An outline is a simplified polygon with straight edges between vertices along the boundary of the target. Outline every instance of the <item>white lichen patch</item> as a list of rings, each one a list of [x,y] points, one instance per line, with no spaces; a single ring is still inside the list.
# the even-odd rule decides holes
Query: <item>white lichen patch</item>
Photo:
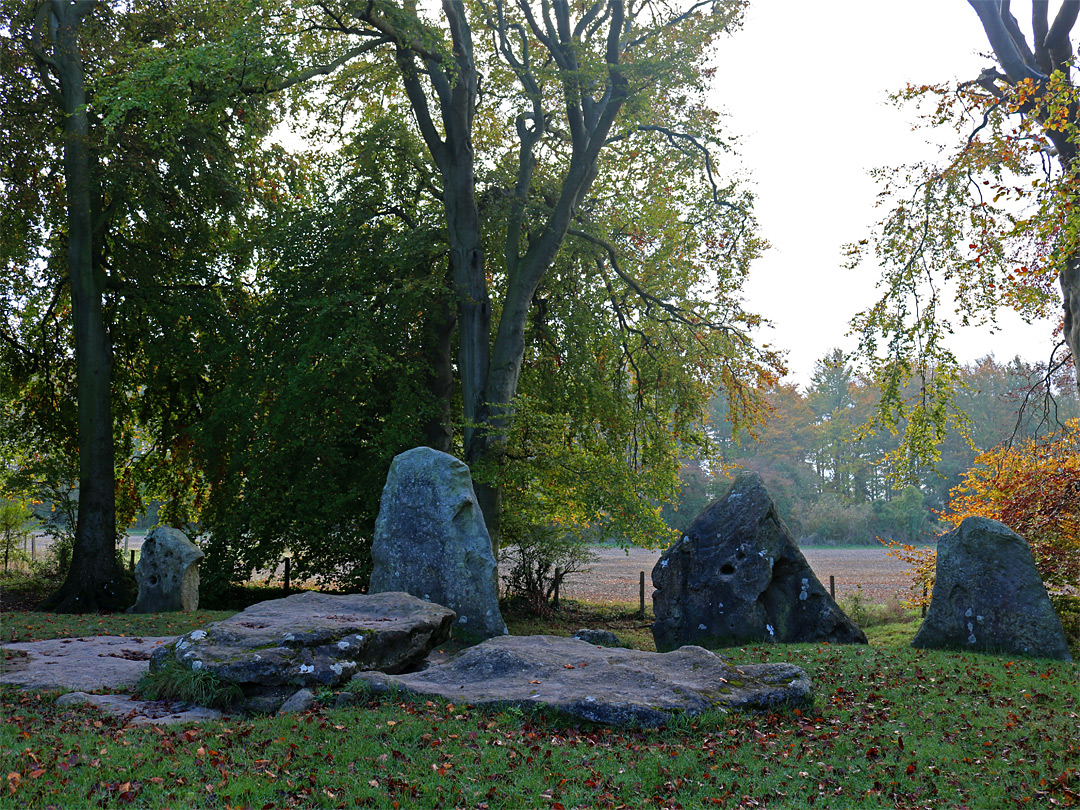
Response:
[[[706,631],[707,630],[707,626],[705,624],[701,623],[700,625],[699,623],[698,629],[702,631]]]
[[[661,562],[661,567],[662,569],[667,567],[669,561],[666,559],[662,559]]]
[[[468,620],[468,617],[463,615],[459,618],[458,622],[462,624],[466,624]]]
[[[315,671],[315,667],[312,665],[300,665],[299,670],[300,674],[310,674]]]
[[[766,628],[770,636],[774,638],[775,636],[775,632],[773,626],[770,624],[766,624]]]
[[[295,635],[291,633],[287,633],[283,638],[283,640],[287,642],[296,640],[295,639]]]
[[[203,666],[203,661],[196,659],[191,662],[191,669],[194,671],[201,669]]]
[[[184,650],[189,646],[189,642],[185,639],[181,638],[176,645],[176,650]]]
[[[207,637],[207,632],[204,630],[196,630],[191,632],[188,636],[189,639],[193,641],[198,641],[203,639]]]
[[[347,640],[342,640],[337,643],[337,648],[344,650],[350,648],[350,642]]]

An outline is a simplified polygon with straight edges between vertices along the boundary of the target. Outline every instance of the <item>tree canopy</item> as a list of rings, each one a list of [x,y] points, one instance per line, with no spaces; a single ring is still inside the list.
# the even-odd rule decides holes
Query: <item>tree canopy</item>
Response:
[[[1029,36],[1024,34],[1008,3],[970,1],[997,60],[977,77],[954,84],[910,86],[896,95],[899,102],[921,103],[923,125],[952,132],[955,145],[941,160],[878,171],[882,203],[888,212],[871,237],[851,247],[853,262],[872,250],[882,267],[881,298],[852,322],[860,341],[860,353],[883,389],[878,424],[906,423],[902,453],[905,475],[936,459],[948,425],[959,417],[954,400],[959,364],[947,341],[956,328],[973,324],[995,329],[998,312],[1009,307],[1028,319],[1045,316],[1061,305],[1060,348],[1048,362],[1048,374],[1067,373],[1075,386],[1080,359],[1080,230],[1077,226],[1077,109],[1070,37],[1077,18],[1077,4],[1065,2],[1051,21],[1048,2],[1033,2]]]

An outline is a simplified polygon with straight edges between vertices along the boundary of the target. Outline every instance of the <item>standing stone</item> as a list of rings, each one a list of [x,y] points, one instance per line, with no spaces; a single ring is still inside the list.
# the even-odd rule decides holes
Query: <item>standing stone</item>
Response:
[[[180,611],[197,611],[199,601],[199,562],[205,554],[181,532],[173,528],[158,526],[150,532],[143,543],[140,559],[135,570],[139,590],[136,604],[129,609],[129,613],[150,613]]]
[[[474,491],[468,466],[452,456],[424,446],[399,454],[392,463],[381,499],[372,548],[373,566],[368,593],[403,591],[424,600],[448,607],[458,615],[455,626],[458,635],[487,638],[508,633],[497,603],[497,569],[489,537]]]
[[[865,633],[845,615],[816,577],[779,515],[758,474],[746,471],[738,476],[728,493],[703,510],[680,540],[664,552],[652,571],[654,612],[653,636],[658,650],[665,651],[689,644],[711,647],[731,646],[757,641],[867,643]]]
[[[935,582],[929,610],[911,645],[918,648],[971,649],[1071,660],[1066,637],[1035,566],[1033,555],[1026,540],[1003,524],[981,517],[967,517],[957,528],[941,537],[938,542]]]

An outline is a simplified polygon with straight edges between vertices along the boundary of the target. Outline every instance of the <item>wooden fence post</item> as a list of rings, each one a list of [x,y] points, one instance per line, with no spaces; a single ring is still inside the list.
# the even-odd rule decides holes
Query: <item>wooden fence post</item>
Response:
[[[129,569],[134,572],[135,566],[135,551],[133,548],[130,552],[130,556]]]
[[[291,557],[284,557],[284,588],[287,594],[290,590],[291,582]]]
[[[639,616],[641,619],[645,619],[645,572],[641,570],[639,578]]]
[[[553,605],[555,609],[559,609],[559,593],[562,575],[559,568],[555,567],[554,578]]]
[[[829,580],[830,594],[834,601],[836,596],[835,585],[835,579],[834,575],[830,575]]]

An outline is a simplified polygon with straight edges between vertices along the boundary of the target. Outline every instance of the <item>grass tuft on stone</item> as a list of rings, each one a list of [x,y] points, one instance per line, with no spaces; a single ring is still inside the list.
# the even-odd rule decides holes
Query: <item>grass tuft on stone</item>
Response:
[[[236,704],[244,697],[241,688],[236,684],[221,678],[214,673],[204,670],[191,670],[174,661],[169,661],[159,670],[150,672],[141,678],[135,689],[136,696],[148,700],[174,700],[211,708],[224,709]]]

